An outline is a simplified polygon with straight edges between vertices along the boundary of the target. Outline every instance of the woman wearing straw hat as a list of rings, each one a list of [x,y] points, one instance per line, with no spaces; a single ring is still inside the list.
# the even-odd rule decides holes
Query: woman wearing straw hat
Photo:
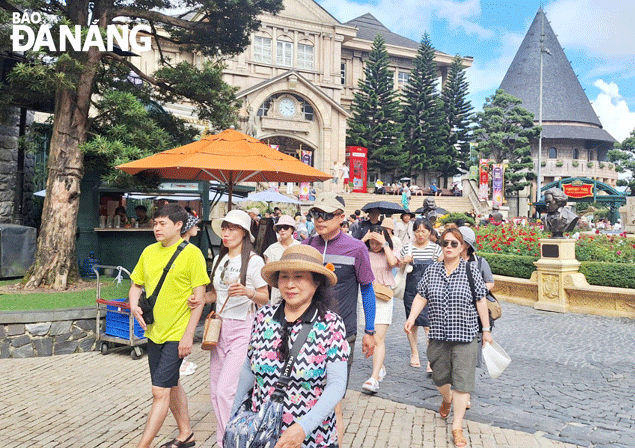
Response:
[[[237,373],[244,362],[251,334],[252,324],[257,305],[261,306],[267,303],[269,298],[267,286],[260,273],[264,263],[263,259],[254,253],[253,248],[254,236],[250,233],[251,219],[246,212],[239,210],[232,210],[223,218],[213,219],[211,228],[223,240],[219,254],[214,258],[211,277],[213,288],[206,296],[207,302],[216,302],[216,309],[222,317],[222,325],[217,346],[210,351],[210,393],[217,424],[217,444],[222,447],[224,429],[228,421],[238,382]]]
[[[279,237],[279,241],[269,246],[265,251],[263,255],[266,263],[280,260],[283,253],[288,247],[301,244],[292,237],[297,227],[296,221],[290,215],[282,215],[274,226],[274,228]],[[279,303],[281,295],[277,288],[272,288],[271,292],[270,303],[275,304]]]
[[[451,228],[444,231],[439,240],[443,249],[443,261],[434,263],[424,272],[408,318],[404,326],[405,332],[409,334],[414,326],[416,318],[427,303],[430,323],[429,343],[427,353],[432,369],[432,378],[443,398],[439,411],[441,418],[447,418],[453,406],[454,418],[452,426],[455,447],[467,447],[467,441],[463,434],[462,423],[469,397],[475,386],[475,374],[479,345],[477,335],[479,327],[478,317],[483,324],[483,343],[492,342],[488,310],[485,297],[487,291],[482,277],[471,263],[467,263],[461,256],[465,243],[461,232],[456,228]],[[471,270],[474,286],[473,294],[468,277],[467,269]],[[475,307],[473,301],[477,298]]]
[[[284,401],[282,422],[282,435],[275,447],[294,448],[338,448],[338,442],[334,408],[344,395],[346,389],[347,363],[350,349],[345,337],[345,327],[341,317],[329,310],[331,304],[330,287],[338,281],[331,265],[324,266],[320,252],[307,244],[287,248],[279,261],[267,263],[262,270],[262,276],[268,284],[279,289],[282,297],[281,304],[264,306],[257,315],[249,346],[248,357],[243,366],[233,410],[238,409],[243,397],[251,390],[253,409],[258,409],[271,394],[289,354],[290,349],[304,322],[313,322],[313,326],[295,362]]]

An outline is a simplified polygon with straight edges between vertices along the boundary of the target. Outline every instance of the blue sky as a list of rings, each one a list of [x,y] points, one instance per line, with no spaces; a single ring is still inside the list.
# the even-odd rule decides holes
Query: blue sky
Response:
[[[342,23],[369,12],[392,31],[419,42],[424,31],[429,33],[434,47],[441,52],[474,57],[474,64],[467,72],[470,88],[470,99],[475,109],[480,110],[487,97],[493,94],[500,84],[538,9],[542,6],[559,41],[605,129],[619,141],[629,136],[635,125],[635,4],[630,0],[558,0],[546,1],[526,0],[522,1],[498,0],[316,0]]]

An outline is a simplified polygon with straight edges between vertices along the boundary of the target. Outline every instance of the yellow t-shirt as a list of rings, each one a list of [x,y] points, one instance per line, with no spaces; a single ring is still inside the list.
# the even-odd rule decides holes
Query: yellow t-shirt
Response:
[[[161,344],[167,341],[180,341],[189,322],[191,312],[187,304],[187,299],[192,293],[193,288],[210,283],[204,258],[200,250],[192,244],[188,244],[177,257],[167,275],[157,299],[153,311],[155,320],[153,324],[148,325],[145,336],[157,344]],[[134,283],[144,287],[148,296],[154,291],[162,275],[163,270],[176,250],[182,239],[170,247],[163,247],[159,241],[145,248],[139,260],[130,277]]]

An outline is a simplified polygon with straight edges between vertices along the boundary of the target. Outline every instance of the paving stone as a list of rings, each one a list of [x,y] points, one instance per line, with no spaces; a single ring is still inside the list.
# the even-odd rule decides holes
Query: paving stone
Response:
[[[55,343],[53,351],[54,355],[59,355],[70,354],[75,352],[78,346],[78,341],[65,341],[67,342]]]
[[[51,356],[52,354],[53,342],[51,338],[37,338],[32,340],[32,344],[36,352],[37,356]]]
[[[57,322],[53,322],[49,331],[50,336],[56,336],[68,333],[71,331],[72,321],[59,321]]]
[[[61,343],[70,339],[72,335],[72,333],[68,332],[69,333],[62,334],[54,338],[54,343],[56,344]]]
[[[13,358],[24,358],[33,357],[35,353],[31,344],[28,344],[13,350],[12,355]]]
[[[23,336],[19,336],[12,338],[11,339],[11,346],[14,347],[18,348],[30,343],[31,342],[31,338],[27,335],[21,335]]]
[[[72,329],[72,337],[74,340],[78,340],[83,338],[87,336],[87,333],[80,328],[73,326]]]
[[[8,325],[7,326],[7,336],[11,336],[20,335],[24,334],[25,330],[25,325],[23,324],[10,324]]]
[[[25,326],[26,330],[33,336],[43,336],[47,334],[51,326],[51,322],[44,322],[40,323],[26,324]]]

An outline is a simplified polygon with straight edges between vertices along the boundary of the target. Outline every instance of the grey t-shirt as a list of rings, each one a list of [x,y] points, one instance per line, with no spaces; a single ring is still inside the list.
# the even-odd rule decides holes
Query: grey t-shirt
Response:
[[[475,264],[477,268],[481,273],[482,276],[485,283],[494,283],[493,273],[492,273],[491,269],[487,260],[481,257],[477,257],[474,253],[469,261]]]

